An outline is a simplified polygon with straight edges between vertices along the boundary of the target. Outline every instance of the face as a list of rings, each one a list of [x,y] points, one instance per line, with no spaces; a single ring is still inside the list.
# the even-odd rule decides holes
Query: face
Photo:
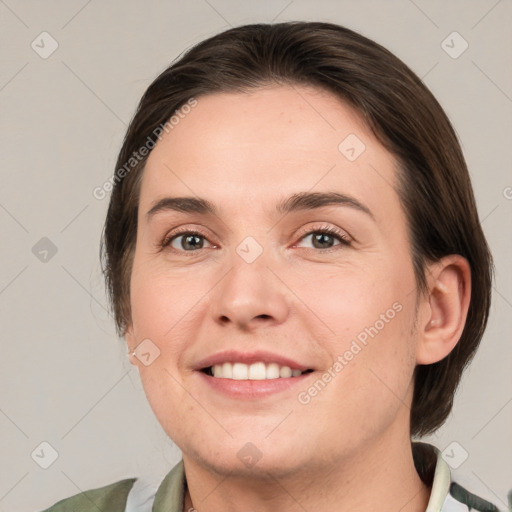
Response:
[[[274,86],[242,94],[215,94],[198,98],[196,106],[158,142],[148,159],[141,185],[137,237],[131,280],[132,322],[125,336],[130,348],[147,355],[135,359],[148,400],[161,425],[189,459],[220,472],[238,471],[290,473],[301,467],[341,462],[392,436],[408,434],[408,418],[417,343],[414,334],[416,290],[405,218],[396,190],[396,162],[366,127],[355,112],[329,93],[314,88]],[[185,197],[193,200],[176,202],[168,199]],[[197,202],[206,200],[212,211]]]

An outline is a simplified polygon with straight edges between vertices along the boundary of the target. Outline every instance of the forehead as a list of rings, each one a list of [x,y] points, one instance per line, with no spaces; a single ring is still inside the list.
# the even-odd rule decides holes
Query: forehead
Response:
[[[395,159],[376,139],[355,110],[330,93],[316,88],[300,86],[273,86],[253,90],[247,93],[217,93],[197,98],[197,105],[186,114],[161,139],[148,157],[143,177],[140,200],[142,210],[147,211],[156,200],[165,196],[200,196],[218,204],[219,208],[242,207],[248,203],[261,205],[263,209],[269,208],[281,198],[301,191],[337,191],[360,199],[377,210],[398,207],[398,197],[394,188],[395,178]]]

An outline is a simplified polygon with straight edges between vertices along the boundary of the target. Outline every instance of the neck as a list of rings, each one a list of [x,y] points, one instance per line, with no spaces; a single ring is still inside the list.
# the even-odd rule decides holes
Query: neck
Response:
[[[354,455],[338,457],[335,462],[328,465],[303,467],[288,476],[277,479],[271,476],[271,470],[257,478],[239,477],[236,472],[214,475],[210,469],[183,455],[188,489],[185,496],[185,511],[231,512],[250,510],[255,512],[321,510],[328,512],[378,510],[384,512],[425,512],[430,493],[415,470],[409,435],[403,432],[398,436],[386,436],[371,444],[367,444]]]

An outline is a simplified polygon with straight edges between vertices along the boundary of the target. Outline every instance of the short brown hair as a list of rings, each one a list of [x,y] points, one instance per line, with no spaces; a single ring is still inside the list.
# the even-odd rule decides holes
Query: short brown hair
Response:
[[[398,193],[407,218],[412,260],[419,293],[426,292],[426,265],[450,254],[459,254],[468,260],[471,268],[472,294],[465,326],[459,342],[449,355],[437,363],[416,368],[411,416],[411,435],[422,435],[433,432],[445,421],[452,408],[454,394],[463,371],[474,355],[486,326],[490,307],[493,267],[492,258],[479,221],[468,170],[456,135],[443,109],[422,81],[400,60],[382,46],[353,31],[335,24],[319,22],[289,22],[273,24],[254,24],[232,28],[194,46],[158,76],[146,90],[127,131],[115,168],[123,168],[137,150],[151,140],[156,128],[164,124],[191,98],[219,92],[244,92],[266,85],[309,85],[327,90],[357,110],[376,138],[398,161]],[[131,319],[130,302],[130,279],[136,240],[138,201],[146,156],[135,162],[130,171],[114,182],[100,250],[109,297],[119,335],[124,336]]]

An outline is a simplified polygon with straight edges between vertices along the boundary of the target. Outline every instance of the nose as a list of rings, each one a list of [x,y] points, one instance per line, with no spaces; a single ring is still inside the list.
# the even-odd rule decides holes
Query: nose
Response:
[[[282,279],[277,265],[273,264],[265,251],[254,261],[250,262],[245,261],[238,253],[234,252],[231,261],[231,267],[213,290],[211,301],[214,320],[218,323],[223,325],[232,324],[242,330],[249,331],[259,326],[277,325],[285,321],[289,313],[288,297],[291,295]]]

